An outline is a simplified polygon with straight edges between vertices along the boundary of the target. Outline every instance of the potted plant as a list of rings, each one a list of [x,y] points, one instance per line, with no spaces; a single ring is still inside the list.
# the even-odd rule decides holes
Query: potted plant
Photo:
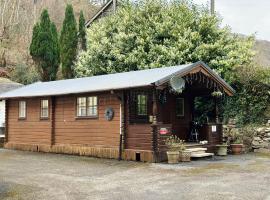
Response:
[[[217,155],[220,156],[226,156],[228,151],[228,147],[227,143],[223,143],[223,144],[216,145],[217,149]]]
[[[231,143],[232,154],[237,155],[241,154],[243,149],[243,144],[241,139],[239,138],[238,138],[234,140],[232,144]]]
[[[176,136],[171,136],[167,138],[165,143],[168,149],[167,153],[168,161],[169,164],[175,164],[179,162],[179,153],[180,155],[179,150],[180,150],[182,145],[182,141]]]
[[[186,148],[186,147],[184,143],[185,142],[184,140],[180,140],[179,147],[179,161],[184,162],[190,162],[191,160],[191,151],[187,149]]]

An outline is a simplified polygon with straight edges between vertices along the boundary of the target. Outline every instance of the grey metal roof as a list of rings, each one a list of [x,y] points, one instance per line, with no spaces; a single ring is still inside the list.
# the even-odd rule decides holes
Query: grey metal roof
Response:
[[[30,97],[53,96],[83,93],[92,92],[114,90],[129,88],[133,88],[146,86],[150,86],[154,84],[158,86],[165,82],[169,80],[171,76],[178,74],[184,73],[199,65],[205,66],[209,72],[215,76],[233,92],[233,89],[222,79],[215,73],[205,64],[202,62],[196,62],[198,63],[175,66],[151,69],[112,74],[73,79],[55,81],[47,82],[38,82],[0,95],[0,99],[16,98],[21,97]]]

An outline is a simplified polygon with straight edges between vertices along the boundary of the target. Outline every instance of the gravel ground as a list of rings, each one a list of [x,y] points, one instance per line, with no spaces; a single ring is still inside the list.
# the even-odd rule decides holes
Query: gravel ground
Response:
[[[36,153],[6,150],[0,148],[0,200],[30,200],[34,199],[43,200],[67,200],[102,199],[116,200],[138,199],[142,200],[147,199],[160,199],[195,200],[214,199],[212,200],[229,199],[238,200],[242,199],[259,200],[270,200],[270,156],[259,154],[250,154],[238,156],[229,156],[225,158],[217,158],[213,160],[200,160],[189,163],[173,165],[163,164],[153,164],[101,159],[63,155]]]

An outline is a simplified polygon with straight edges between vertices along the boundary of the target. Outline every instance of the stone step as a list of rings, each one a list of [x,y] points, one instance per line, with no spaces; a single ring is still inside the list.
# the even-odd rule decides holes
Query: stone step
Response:
[[[200,158],[214,156],[214,154],[212,153],[195,153],[190,156],[193,158]]]
[[[207,148],[188,148],[187,150],[191,152],[203,152],[207,151]]]

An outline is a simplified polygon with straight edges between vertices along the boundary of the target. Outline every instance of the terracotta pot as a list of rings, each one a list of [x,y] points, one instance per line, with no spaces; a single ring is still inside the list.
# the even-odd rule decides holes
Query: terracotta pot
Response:
[[[167,152],[168,162],[170,164],[177,164],[179,161],[179,151],[169,151]]]
[[[226,156],[227,155],[228,145],[224,144],[220,145],[216,145],[217,149],[217,155],[220,156]]]
[[[191,151],[185,150],[184,151],[180,151],[179,156],[179,161],[182,162],[190,162],[191,160]]]
[[[242,153],[243,145],[244,144],[231,144],[232,152],[234,155],[238,155]]]

